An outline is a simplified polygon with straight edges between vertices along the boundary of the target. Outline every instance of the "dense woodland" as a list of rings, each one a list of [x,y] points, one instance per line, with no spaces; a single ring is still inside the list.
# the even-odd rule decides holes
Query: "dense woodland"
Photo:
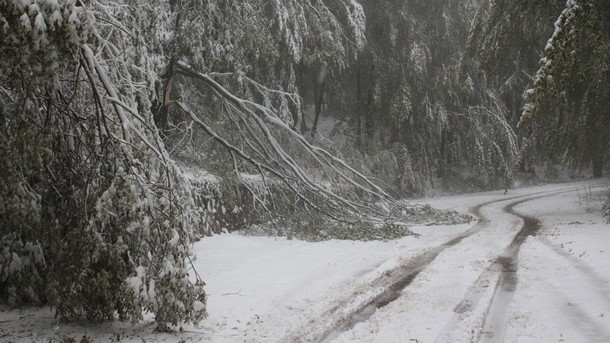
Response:
[[[434,220],[461,221],[462,217],[402,203],[394,199],[423,195],[431,189],[453,192],[481,189],[509,189],[518,178],[558,178],[560,173],[600,177],[608,171],[610,147],[610,3],[603,0],[335,0],[152,0],[0,0],[0,279],[0,297],[11,305],[50,304],[59,316],[71,319],[83,316],[95,321],[118,318],[139,321],[143,312],[153,312],[160,329],[183,321],[198,322],[207,316],[204,283],[190,268],[190,243],[207,235],[227,230],[264,228],[286,236],[309,239],[375,239],[409,234],[405,223]]]

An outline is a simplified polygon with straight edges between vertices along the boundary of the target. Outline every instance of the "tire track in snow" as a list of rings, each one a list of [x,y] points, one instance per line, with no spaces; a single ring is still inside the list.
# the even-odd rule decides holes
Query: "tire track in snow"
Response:
[[[514,202],[504,207],[505,212],[519,217],[523,219],[523,224],[521,229],[511,243],[499,257],[495,260],[494,265],[499,266],[501,271],[490,303],[487,309],[484,319],[482,331],[477,342],[483,343],[496,342],[503,342],[507,323],[508,308],[512,301],[518,281],[517,270],[518,272],[518,257],[521,246],[529,236],[534,236],[541,227],[540,223],[538,219],[521,215],[514,211],[514,207],[525,202],[540,198],[540,196],[535,198]]]
[[[504,342],[504,335],[508,321],[507,318],[509,306],[512,301],[518,280],[517,274],[518,268],[518,257],[521,246],[529,236],[535,236],[541,227],[540,221],[536,218],[522,215],[515,211],[514,207],[525,202],[536,200],[542,198],[575,191],[574,189],[555,193],[515,202],[503,207],[505,212],[522,218],[524,222],[522,228],[511,243],[506,249],[502,255],[497,258],[494,264],[499,264],[502,270],[499,276],[498,282],[484,319],[482,332],[477,342],[482,343]],[[600,328],[592,321],[587,319],[584,311],[580,311],[573,305],[574,318],[579,318],[578,322],[582,327],[586,327],[589,331],[594,330],[599,337],[605,337],[605,331]],[[588,276],[595,286],[603,282],[594,272],[581,263],[575,264],[580,267],[582,272]],[[595,186],[591,188],[598,188],[603,186]],[[607,295],[603,294],[606,299]]]
[[[469,289],[462,300],[454,309],[455,314],[435,340],[436,343],[454,342],[452,333],[457,330],[469,329],[473,335],[473,340],[477,342],[502,342],[506,325],[506,310],[511,301],[517,282],[518,253],[521,246],[529,235],[534,234],[539,228],[539,224],[536,219],[519,215],[512,209],[517,205],[542,198],[575,191],[575,189],[558,191],[534,193],[526,196],[496,201],[517,200],[509,203],[503,207],[503,212],[519,217],[523,220],[523,225],[507,248],[490,264]],[[489,304],[482,314],[478,313],[479,303],[484,299],[490,299]],[[490,220],[479,211],[478,216],[485,220]],[[463,328],[464,324],[469,325],[469,328]],[[476,326],[483,329],[477,331]]]
[[[434,342],[453,342],[452,332],[459,329],[460,324],[466,324],[483,327],[480,333],[472,327],[468,327],[473,334],[474,341],[481,342],[503,342],[506,320],[506,310],[511,302],[513,294],[517,284],[518,252],[527,237],[535,233],[540,227],[536,219],[521,216],[513,211],[513,207],[525,202],[553,195],[572,191],[573,190],[541,195],[533,194],[525,199],[514,201],[504,206],[502,211],[522,218],[524,223],[507,248],[490,264],[469,289],[462,300],[454,309],[455,314]],[[488,305],[483,316],[476,312],[479,303],[485,298],[490,298]],[[480,214],[482,218],[487,219],[484,215]],[[489,292],[493,292],[491,298]]]
[[[610,308],[610,279],[605,278],[598,273],[588,265],[580,260],[576,257],[568,252],[558,247],[546,239],[542,238],[537,239],[557,255],[561,257],[583,276],[583,278],[587,279],[590,285],[594,286],[597,292],[608,304],[608,308]]]
[[[398,298],[404,289],[408,287],[416,277],[446,249],[457,245],[467,238],[490,227],[493,223],[481,212],[484,207],[497,203],[515,201],[504,207],[515,206],[520,203],[549,196],[576,191],[576,187],[562,190],[546,191],[488,201],[470,208],[469,212],[478,217],[478,221],[473,227],[438,246],[429,249],[412,258],[403,260],[399,266],[387,271],[383,275],[364,285],[360,285],[346,297],[335,302],[334,306],[324,313],[316,314],[301,328],[286,335],[281,342],[330,342],[341,334],[353,328],[356,324],[368,321],[374,314],[376,310],[384,307]],[[494,287],[493,282],[497,287],[498,275],[504,271],[503,283],[510,289],[512,284],[513,291],[516,284],[516,274],[513,270],[515,265],[510,260],[498,258],[471,288],[473,294],[456,307],[456,315],[460,310],[467,316],[472,307],[465,303],[469,300],[473,306],[482,298],[475,289],[482,284],[491,285],[487,289]],[[524,240],[529,236],[526,234],[518,240]],[[454,342],[440,340],[436,342]],[[474,331],[475,337],[478,333]],[[483,316],[481,322],[485,320]]]
[[[510,244],[479,277],[476,282],[472,285],[462,300],[454,309],[455,314],[434,342],[438,343],[453,342],[452,332],[457,329],[460,323],[470,317],[472,326],[481,326],[481,331],[473,327],[469,328],[473,335],[473,341],[480,343],[503,342],[507,323],[507,312],[515,291],[518,281],[517,273],[518,269],[518,256],[521,246],[529,236],[534,236],[541,227],[538,219],[521,215],[514,211],[514,207],[526,202],[566,193],[577,191],[577,189],[570,189],[561,191],[536,193],[527,198],[509,203],[503,208],[504,212],[518,217],[523,220],[523,225]],[[468,313],[476,310],[478,303],[483,299],[490,296],[490,285],[496,283],[484,314],[474,313]],[[595,186],[591,188],[606,187],[604,186]]]
[[[578,290],[576,293],[555,284],[542,280],[540,280],[546,284],[549,291],[556,300],[556,304],[563,304],[561,310],[570,320],[570,321],[587,342],[610,342],[610,328],[601,320],[603,314],[596,313],[593,309],[588,306],[583,304],[583,299],[594,297],[596,302],[600,309],[606,309],[610,308],[609,288],[610,280],[606,279],[596,272],[589,266],[567,252],[540,238],[535,241],[540,244],[536,249],[546,249],[547,252],[552,252],[564,258],[559,261],[550,257],[546,257],[545,263],[556,266],[565,270],[576,271],[578,275],[572,275],[571,286]]]
[[[376,310],[385,306],[398,298],[402,292],[437,256],[448,248],[455,246],[467,238],[486,229],[492,224],[481,212],[482,208],[496,203],[519,199],[526,199],[519,202],[529,201],[538,194],[545,194],[549,192],[538,192],[530,194],[499,199],[482,203],[471,208],[469,212],[480,219],[473,227],[442,244],[405,261],[395,268],[386,272],[380,277],[368,284],[360,287],[346,298],[329,310],[308,322],[305,328],[287,336],[282,342],[327,342],[332,340],[340,334],[349,330],[359,323],[366,321],[374,314]]]

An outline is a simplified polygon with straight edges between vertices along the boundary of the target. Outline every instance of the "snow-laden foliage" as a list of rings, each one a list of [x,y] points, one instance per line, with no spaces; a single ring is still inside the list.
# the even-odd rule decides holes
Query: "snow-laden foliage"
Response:
[[[356,52],[364,47],[366,40],[364,32],[365,28],[365,16],[361,5],[356,0],[346,0],[327,2],[318,0],[307,3],[298,0],[282,1],[269,1],[267,5],[271,8],[275,27],[281,36],[279,42],[295,63],[302,63],[309,64],[320,61],[340,67],[344,67],[348,58],[355,56]]]
[[[14,304],[21,302],[50,303],[60,317],[102,320],[118,317],[138,322],[145,311],[153,313],[160,329],[182,321],[197,322],[206,316],[204,284],[195,271],[190,271],[190,242],[196,235],[209,233],[217,223],[208,212],[240,213],[239,203],[229,211],[217,202],[220,188],[214,179],[183,172],[171,158],[202,148],[191,143],[211,139],[216,143],[211,150],[225,150],[222,161],[233,175],[259,174],[269,195],[255,202],[271,213],[272,185],[281,184],[276,194],[291,195],[293,210],[320,211],[336,218],[380,211],[359,201],[388,196],[368,178],[328,152],[312,145],[295,130],[302,106],[298,91],[297,65],[321,64],[340,71],[364,45],[365,16],[357,1],[245,1],[17,1],[0,2],[2,41],[0,48],[0,126],[2,147],[0,189],[0,237],[3,243],[0,295]],[[322,177],[330,176],[332,185],[339,179],[346,189],[330,187],[319,178],[311,176],[299,157],[309,160]],[[261,192],[242,181],[245,190],[258,198]],[[208,167],[203,160],[190,167]]]
[[[262,225],[254,224],[243,233],[252,236],[276,236],[315,242],[337,239],[344,240],[370,241],[377,240],[385,241],[398,239],[408,236],[418,236],[408,228],[412,225],[454,225],[472,222],[473,218],[469,215],[453,211],[443,211],[435,209],[427,205],[416,205],[406,204],[401,208],[396,207],[392,213],[395,219],[381,218],[351,221],[352,222],[329,220],[323,216],[312,216],[308,214],[294,215],[288,218],[282,218]]]
[[[419,195],[427,188],[441,185],[448,186],[462,179],[473,180],[471,187],[504,187],[512,177],[520,146],[507,118],[509,111],[474,61],[465,57],[465,48],[472,24],[483,1],[451,2],[436,0],[431,1],[361,1],[367,17],[367,45],[355,64],[339,77],[340,81],[329,92],[339,106],[333,106],[332,111],[348,113],[351,126],[355,132],[355,142],[366,157],[369,170],[400,195]]]
[[[468,154],[468,150],[472,154],[466,163],[474,161],[474,165],[465,165],[463,169],[475,173],[476,179],[489,183],[495,188],[502,188],[507,189],[512,187],[515,167],[519,159],[519,148],[516,135],[506,119],[505,115],[506,111],[497,99],[490,95],[490,99],[495,99],[486,106],[471,107],[466,115],[467,123],[465,129],[470,128],[470,135],[465,136],[470,138],[466,140],[459,153],[454,152],[454,159]]]
[[[160,326],[181,321],[198,321],[206,316],[205,295],[202,280],[191,281],[189,274],[190,243],[194,230],[204,225],[205,213],[197,204],[198,190],[169,158],[152,119],[150,96],[154,93],[154,56],[144,53],[136,37],[125,28],[136,22],[138,11],[114,2],[77,2],[70,0],[52,1],[3,1],[0,5],[2,36],[0,47],[0,139],[2,147],[0,162],[0,234],[2,246],[0,295],[14,305],[23,301],[51,304],[60,317],[73,318],[84,315],[93,320],[112,319],[117,312],[123,318],[139,321],[144,310],[152,312]]]
[[[553,77],[555,66],[559,66],[562,64],[570,63],[574,56],[577,42],[576,36],[577,32],[576,28],[589,18],[586,17],[587,8],[592,5],[588,2],[583,0],[582,4],[578,1],[568,0],[565,8],[557,20],[554,25],[555,29],[551,37],[548,41],[544,49],[546,56],[540,60],[540,67],[534,79],[533,88],[526,91],[524,95],[526,102],[520,124],[530,120],[533,115],[540,97],[545,93],[551,93],[556,85]]]
[[[165,0],[153,1],[5,0],[0,6],[0,296],[14,306],[23,302],[52,304],[60,317],[100,320],[118,317],[139,321],[146,311],[153,313],[161,330],[180,321],[197,322],[206,316],[204,283],[190,267],[190,242],[201,235],[246,225],[271,224],[274,229],[287,228],[286,235],[316,240],[334,238],[387,239],[409,234],[404,221],[425,223],[444,214],[393,202],[388,195],[418,194],[436,183],[464,179],[481,187],[508,187],[520,157],[518,140],[512,128],[519,103],[514,97],[528,81],[528,56],[518,40],[502,39],[518,23],[502,13],[522,13],[530,2],[518,1],[513,10],[508,1],[288,0]],[[569,0],[555,27],[531,91],[525,117],[559,100],[548,116],[533,115],[537,130],[548,129],[547,140],[530,139],[526,146],[546,153],[551,145],[553,156],[577,156],[581,164],[592,162],[598,172],[607,159],[608,137],[608,43],[607,3],[600,1]],[[323,110],[334,110],[354,134],[345,138],[347,147],[336,148],[318,135],[318,121]],[[518,32],[527,48],[540,38],[524,29]],[[507,63],[502,54],[516,63],[490,74],[491,65]],[[473,46],[481,46],[481,54],[472,54]],[[354,167],[335,156],[340,152]],[[315,113],[310,128],[306,116]],[[463,220],[449,214],[448,221]],[[302,135],[311,129],[311,140]]]
[[[44,270],[46,263],[43,253],[42,248],[38,242],[31,242],[23,243],[14,233],[2,236],[2,251],[0,255],[0,292],[10,306],[15,306],[24,302],[39,304],[43,303],[44,298],[45,280],[44,276],[38,272]]]
[[[188,160],[220,175],[229,185],[224,187],[226,201],[222,212],[249,221],[251,213],[258,208],[259,217],[266,217],[265,213],[293,214],[301,211],[325,214],[336,219],[345,219],[352,216],[380,215],[381,208],[365,203],[372,199],[386,198],[387,194],[372,180],[334,156],[331,150],[315,146],[298,132],[303,100],[296,92],[301,90],[302,70],[317,67],[322,71],[316,76],[340,70],[353,60],[355,54],[363,45],[364,17],[361,6],[354,1],[314,2],[291,1],[275,2],[222,2],[222,6],[230,7],[237,18],[220,21],[211,16],[220,4],[214,4],[213,10],[205,10],[205,2],[185,2],[173,6],[175,33],[183,43],[167,47],[173,56],[164,75],[159,116],[165,115],[165,120],[160,120],[169,145],[177,158]],[[247,29],[255,30],[256,34],[244,32],[234,38],[244,40],[243,44],[232,44],[230,39],[224,44],[235,49],[226,52],[227,64],[213,65],[215,59],[200,58],[209,48],[205,42],[210,30],[219,32],[218,37]],[[240,176],[258,174],[266,194],[263,194]],[[199,12],[210,17],[200,23]],[[223,72],[209,72],[216,68]],[[245,20],[252,24],[243,26]]]
[[[535,131],[534,138],[543,155],[558,160],[571,163],[573,167],[592,167],[594,176],[600,177],[609,161],[608,154],[610,147],[610,112],[605,104],[610,100],[608,92],[610,69],[607,62],[607,57],[610,52],[610,26],[606,19],[610,6],[607,1],[587,1],[569,0],[554,25],[554,30],[544,49],[544,56],[530,88],[524,93],[525,105],[519,125],[523,125],[531,120]]]

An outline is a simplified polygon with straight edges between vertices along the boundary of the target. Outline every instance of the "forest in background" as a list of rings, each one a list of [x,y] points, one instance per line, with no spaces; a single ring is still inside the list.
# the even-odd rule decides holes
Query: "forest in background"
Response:
[[[603,1],[415,0],[360,0],[188,1],[2,0],[0,12],[0,297],[13,306],[25,303],[52,305],[60,317],[105,320],[116,316],[137,322],[145,311],[154,313],[160,330],[182,321],[198,321],[206,317],[204,280],[190,278],[190,243],[206,235],[247,227],[303,239],[386,239],[408,234],[408,223],[467,221],[465,217],[401,203],[393,199],[421,195],[431,188],[454,192],[478,189],[508,189],[515,179],[541,168],[551,180],[560,172],[600,177],[608,169],[610,130],[609,83],[610,5]],[[332,123],[331,141],[317,133],[323,123]]]

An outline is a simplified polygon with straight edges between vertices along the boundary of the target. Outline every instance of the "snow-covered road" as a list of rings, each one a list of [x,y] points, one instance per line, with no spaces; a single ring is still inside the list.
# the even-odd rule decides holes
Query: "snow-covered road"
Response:
[[[312,243],[275,238],[222,235],[204,239],[195,246],[198,258],[195,266],[208,284],[210,318],[198,327],[183,327],[183,332],[172,334],[152,334],[150,324],[144,323],[133,328],[119,323],[99,325],[60,324],[47,309],[9,310],[0,307],[0,338],[9,341],[43,341],[63,335],[79,338],[84,334],[98,341],[108,341],[118,335],[122,341],[175,342],[180,340],[200,342],[537,342],[610,342],[610,225],[605,224],[600,214],[601,198],[607,188],[607,179],[515,189],[505,195],[500,191],[421,200],[438,208],[453,209],[474,214],[479,220],[470,224],[451,226],[420,226],[412,229],[421,236],[386,242],[335,241]]]
[[[600,220],[596,222],[582,207],[582,194],[594,185],[566,185],[546,186],[523,195],[520,189],[515,197],[480,203],[471,210],[482,219],[460,243],[446,249],[419,274],[396,301],[377,311],[370,319],[339,335],[337,342],[550,342],[558,341],[577,342],[610,342],[610,322],[607,317],[610,307],[607,296],[610,289],[610,264],[607,257],[603,256],[604,247],[610,243],[610,228]],[[535,248],[538,242],[546,242],[554,247],[547,236],[553,225],[580,223],[576,217],[587,217],[587,229],[596,231],[582,233],[595,235],[596,245],[587,237],[573,237],[583,250],[600,252],[599,260],[590,260],[588,264],[566,251],[563,256],[571,256],[572,266],[586,269],[595,281],[576,282],[577,277],[566,279],[566,269],[557,269],[556,255]],[[535,290],[543,294],[552,291],[570,295],[561,297],[545,296],[536,297],[531,295],[532,284],[536,284]],[[569,222],[557,221],[566,211],[574,216]],[[579,308],[583,312],[560,310],[561,307]],[[555,226],[553,238],[564,239]],[[539,258],[520,259],[521,254],[527,256],[540,254]],[[540,308],[555,308],[538,316]],[[531,268],[535,268],[539,271],[532,275]],[[584,284],[576,288],[572,282]],[[596,193],[599,188],[592,188],[591,193]],[[540,229],[540,236],[532,236]],[[577,305],[575,296],[582,302]],[[554,250],[563,251],[559,245]]]

